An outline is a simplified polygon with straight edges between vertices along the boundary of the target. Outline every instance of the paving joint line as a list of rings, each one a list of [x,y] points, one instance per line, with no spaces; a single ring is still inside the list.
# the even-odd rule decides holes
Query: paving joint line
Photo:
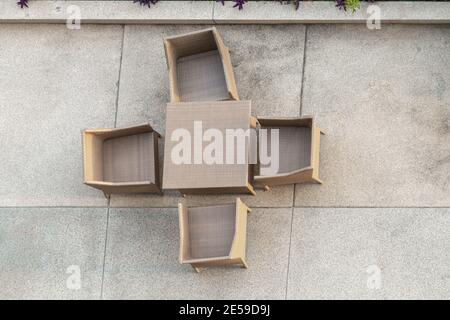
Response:
[[[308,208],[319,209],[450,209],[450,207],[446,206],[377,206],[325,206],[297,206],[294,208],[305,209],[310,209]]]
[[[120,87],[121,73],[122,69],[123,55],[125,36],[125,31],[126,25],[122,25],[122,39],[120,57],[119,68],[117,86],[117,94],[115,104],[115,112],[114,123],[114,127],[115,129],[117,125],[118,111],[119,105]]]
[[[303,114],[303,95],[305,79],[305,69],[306,63],[307,43],[307,37],[308,25],[305,25],[304,41],[303,52],[302,71],[301,83],[300,94],[300,116],[304,115]]]
[[[175,206],[159,207],[152,207],[132,206],[119,206],[115,207],[116,206],[110,208],[119,209],[176,209],[179,208]],[[250,206],[254,209],[291,209],[292,207],[292,205],[288,205],[290,206],[276,207],[264,207]]]
[[[294,207],[292,207],[291,212],[291,219],[290,234],[289,243],[288,258],[287,269],[285,285],[285,300],[287,300],[288,290],[289,279],[290,267],[291,248],[292,242],[292,236],[294,217]]]
[[[287,300],[289,280],[290,266],[291,253],[292,239],[292,235],[294,219],[294,215],[296,190],[296,184],[294,184],[293,191],[292,203],[291,212],[291,219],[290,230],[289,243],[288,256],[287,269],[285,285],[285,300]],[[305,73],[306,51],[307,35],[308,25],[305,25],[304,39],[302,63],[302,70],[300,88],[300,95],[299,99],[300,101],[299,116],[302,116],[303,99],[304,77]]]
[[[106,209],[109,207],[105,206],[0,206],[0,209],[64,209],[62,208],[69,209],[82,209],[86,208],[97,209]]]
[[[215,10],[216,2],[213,2],[212,5],[212,17],[211,19],[213,24],[216,25],[217,25],[217,23],[215,19],[214,20]]]
[[[100,299],[103,300],[104,282],[105,269],[106,259],[107,242],[108,238],[109,219],[110,207],[111,197],[109,197],[108,200],[108,205],[106,219],[105,238],[104,245],[103,260],[102,273],[101,284]]]
[[[311,208],[318,209],[316,208],[329,209],[450,209],[450,206],[385,206],[381,207],[371,206],[294,206],[294,209],[307,209]],[[109,206],[0,206],[0,209],[108,209]],[[155,207],[131,206],[110,206],[109,208],[114,209],[177,209],[177,206]],[[255,209],[291,209],[293,206],[289,206],[271,207],[265,207],[251,206]]]
[[[125,35],[125,31],[126,25],[122,25],[122,38],[120,55],[119,68],[117,86],[117,93],[115,105],[115,109],[114,128],[118,127],[117,126],[118,111],[120,91],[120,84],[122,67]],[[109,195],[107,205],[106,225],[105,232],[104,250],[103,255],[103,260],[102,273],[101,284],[100,299],[103,300],[104,282],[105,269],[106,259],[107,243],[108,239],[109,217],[111,205],[111,195]]]

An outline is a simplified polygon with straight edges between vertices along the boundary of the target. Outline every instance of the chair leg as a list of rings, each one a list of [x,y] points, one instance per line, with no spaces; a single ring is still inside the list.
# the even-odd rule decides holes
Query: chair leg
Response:
[[[245,260],[246,259],[241,258],[241,263],[243,268],[248,269],[248,266]]]
[[[250,214],[252,210],[251,211],[251,207],[250,209],[246,204],[242,202],[242,203],[246,209],[247,210],[247,214]]]
[[[267,185],[256,185],[255,184],[254,189],[258,190],[262,190],[263,192],[270,191],[271,188]]]
[[[193,269],[198,273],[199,273],[205,269],[204,267],[200,267],[194,264],[192,264]]]
[[[105,198],[109,199],[110,197],[110,195],[103,191],[103,193],[105,197]]]
[[[312,177],[312,180],[317,183],[319,184],[323,184],[323,181],[321,179]]]
[[[326,135],[324,131],[321,129],[320,128],[320,132],[322,135]]]
[[[249,183],[247,187],[249,192],[249,193],[254,196],[256,196],[256,193],[252,185],[250,184]]]

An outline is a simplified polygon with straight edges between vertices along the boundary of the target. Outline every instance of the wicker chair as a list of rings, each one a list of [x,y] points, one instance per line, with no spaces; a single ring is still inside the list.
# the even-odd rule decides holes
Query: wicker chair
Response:
[[[102,190],[106,196],[115,193],[161,193],[159,174],[158,155],[158,138],[161,136],[148,124],[124,128],[102,129],[84,130],[82,133],[83,142],[84,168],[84,183],[95,188]]]
[[[229,49],[225,46],[221,37],[215,27],[204,30],[190,33],[167,38],[164,41],[170,81],[171,102],[213,101],[224,100],[239,100]]]
[[[245,258],[246,246],[246,236],[247,214],[251,211],[238,197],[235,203],[231,204],[205,207],[187,208],[180,202],[179,207],[180,241],[180,263],[185,264],[191,264],[194,269],[199,272],[204,268],[209,266],[226,265],[240,265],[247,269]]]
[[[285,119],[258,118],[262,130],[267,128],[267,150],[271,150],[271,135],[272,129],[279,129],[279,163],[278,172],[274,173],[269,170],[269,165],[259,164],[254,177],[254,182],[256,186],[263,187],[267,189],[271,186],[309,182],[323,183],[319,177],[320,139],[320,135],[325,133],[315,126],[313,117],[308,117]],[[262,149],[260,138],[259,145],[259,149]]]

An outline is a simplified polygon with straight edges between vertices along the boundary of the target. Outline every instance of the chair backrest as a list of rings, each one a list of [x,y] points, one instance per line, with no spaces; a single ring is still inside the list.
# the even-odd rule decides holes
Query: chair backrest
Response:
[[[230,255],[231,255],[231,258],[244,258],[246,250],[246,240],[247,218],[249,209],[240,198],[236,198],[236,227],[235,236],[233,244]]]
[[[193,32],[185,34],[169,37],[164,40],[167,49],[170,49],[166,53],[170,53],[175,60],[179,58],[214,50],[218,50],[218,45],[216,41],[215,33],[217,33],[216,28],[210,28],[202,30]]]
[[[180,240],[180,246],[179,259],[180,263],[183,263],[183,261],[187,260],[189,256],[190,245],[189,228],[189,224],[188,211],[187,207],[180,203],[178,205],[179,220]]]
[[[93,132],[88,132],[90,131],[86,130],[82,132],[83,150],[83,156],[84,178],[84,183],[87,183],[95,181],[103,181],[103,138]]]
[[[169,72],[170,83],[171,101],[173,102],[177,102],[181,101],[179,87],[177,79],[177,59],[213,50],[217,50],[218,48],[213,31],[213,27],[208,29],[202,30],[180,35],[169,37],[164,40],[165,53]]]

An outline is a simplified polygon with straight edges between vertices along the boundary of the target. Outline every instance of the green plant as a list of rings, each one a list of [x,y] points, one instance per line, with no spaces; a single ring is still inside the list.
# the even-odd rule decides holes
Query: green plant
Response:
[[[345,0],[346,7],[347,7],[354,12],[358,9],[360,9],[360,0]]]

